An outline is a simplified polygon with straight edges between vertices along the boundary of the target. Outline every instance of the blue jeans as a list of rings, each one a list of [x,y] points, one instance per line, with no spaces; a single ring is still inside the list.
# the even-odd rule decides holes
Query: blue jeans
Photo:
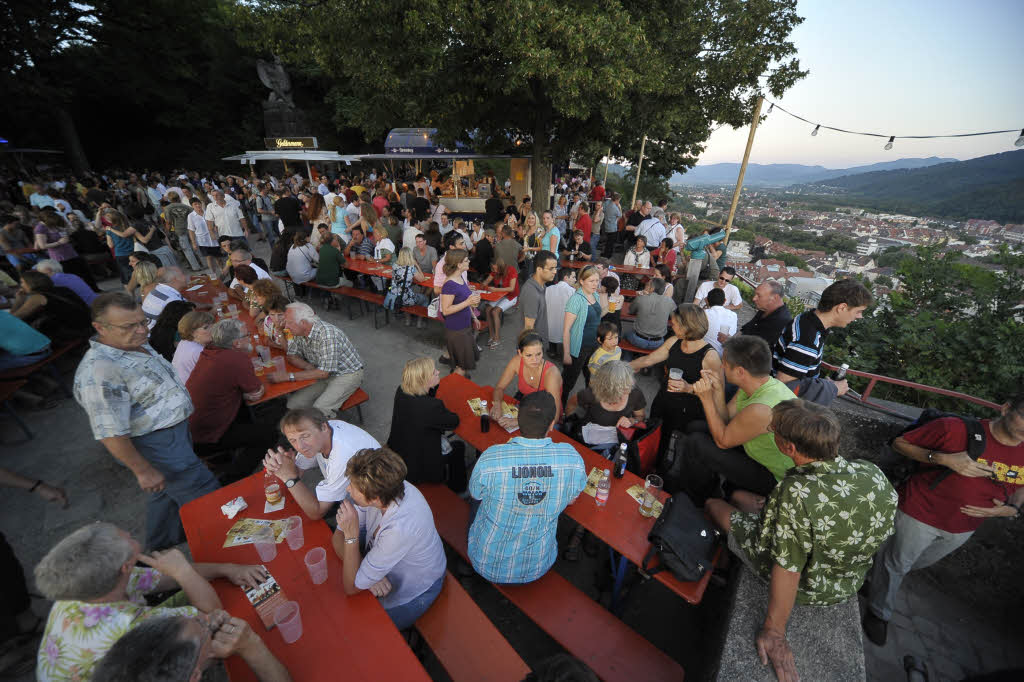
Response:
[[[269,244],[271,246],[278,240],[277,228],[277,221],[276,219],[272,221],[267,221],[261,220],[262,229],[266,236]]]
[[[654,350],[660,347],[664,342],[664,338],[655,340],[649,340],[641,337],[634,331],[629,331],[623,338],[638,347],[649,350]]]
[[[600,232],[594,230],[591,235],[590,242],[592,253],[592,259],[598,257],[598,245],[600,238]]]
[[[175,425],[133,438],[132,443],[142,456],[165,476],[165,489],[156,493],[147,493],[146,546],[148,550],[163,549],[186,541],[179,514],[180,507],[187,503],[219,488],[219,483],[210,471],[195,455],[191,439],[188,420],[184,420]]]
[[[441,592],[446,575],[442,574],[426,591],[404,604],[384,609],[399,630],[404,630],[413,626],[420,616],[426,612]]]

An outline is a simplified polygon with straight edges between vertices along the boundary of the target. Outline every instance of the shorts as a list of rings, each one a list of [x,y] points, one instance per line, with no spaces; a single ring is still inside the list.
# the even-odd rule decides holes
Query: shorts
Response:
[[[506,295],[491,305],[497,307],[504,312],[508,310],[516,305],[518,301],[518,297],[514,298],[510,300]]]
[[[458,367],[466,371],[475,369],[476,358],[475,353],[475,334],[472,326],[464,329],[456,330],[446,329],[446,343],[448,352],[454,367]]]
[[[199,248],[203,256],[217,258],[224,254],[222,250],[219,246],[200,246]]]

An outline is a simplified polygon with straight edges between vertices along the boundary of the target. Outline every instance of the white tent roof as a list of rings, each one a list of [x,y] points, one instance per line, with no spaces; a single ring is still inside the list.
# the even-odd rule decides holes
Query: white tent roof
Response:
[[[343,162],[350,165],[352,161],[358,161],[360,157],[356,155],[342,155],[334,151],[318,150],[263,150],[247,151],[243,154],[222,158],[227,161],[238,161],[247,165],[258,161],[287,160],[312,162],[323,161]]]

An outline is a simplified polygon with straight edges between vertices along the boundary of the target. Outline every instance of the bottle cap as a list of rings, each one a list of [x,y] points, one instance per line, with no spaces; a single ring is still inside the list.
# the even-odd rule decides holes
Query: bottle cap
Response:
[[[610,475],[610,469],[604,469],[604,474],[606,475]]]

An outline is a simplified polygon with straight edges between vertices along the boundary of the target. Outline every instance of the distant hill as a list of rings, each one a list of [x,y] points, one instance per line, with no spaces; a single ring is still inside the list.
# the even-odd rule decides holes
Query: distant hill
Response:
[[[745,186],[776,187],[785,187],[796,184],[814,183],[850,175],[879,171],[928,167],[958,160],[949,158],[930,157],[928,158],[909,158],[843,169],[829,169],[822,166],[811,166],[796,164],[748,164],[744,182]],[[671,184],[686,185],[734,185],[738,175],[740,164],[734,163],[721,163],[695,166],[685,174],[675,173],[668,182]]]
[[[1005,223],[1024,223],[1024,149],[921,168],[862,173],[807,184],[801,188],[804,192],[840,193],[845,199],[880,210],[957,219],[977,218],[994,220]]]

